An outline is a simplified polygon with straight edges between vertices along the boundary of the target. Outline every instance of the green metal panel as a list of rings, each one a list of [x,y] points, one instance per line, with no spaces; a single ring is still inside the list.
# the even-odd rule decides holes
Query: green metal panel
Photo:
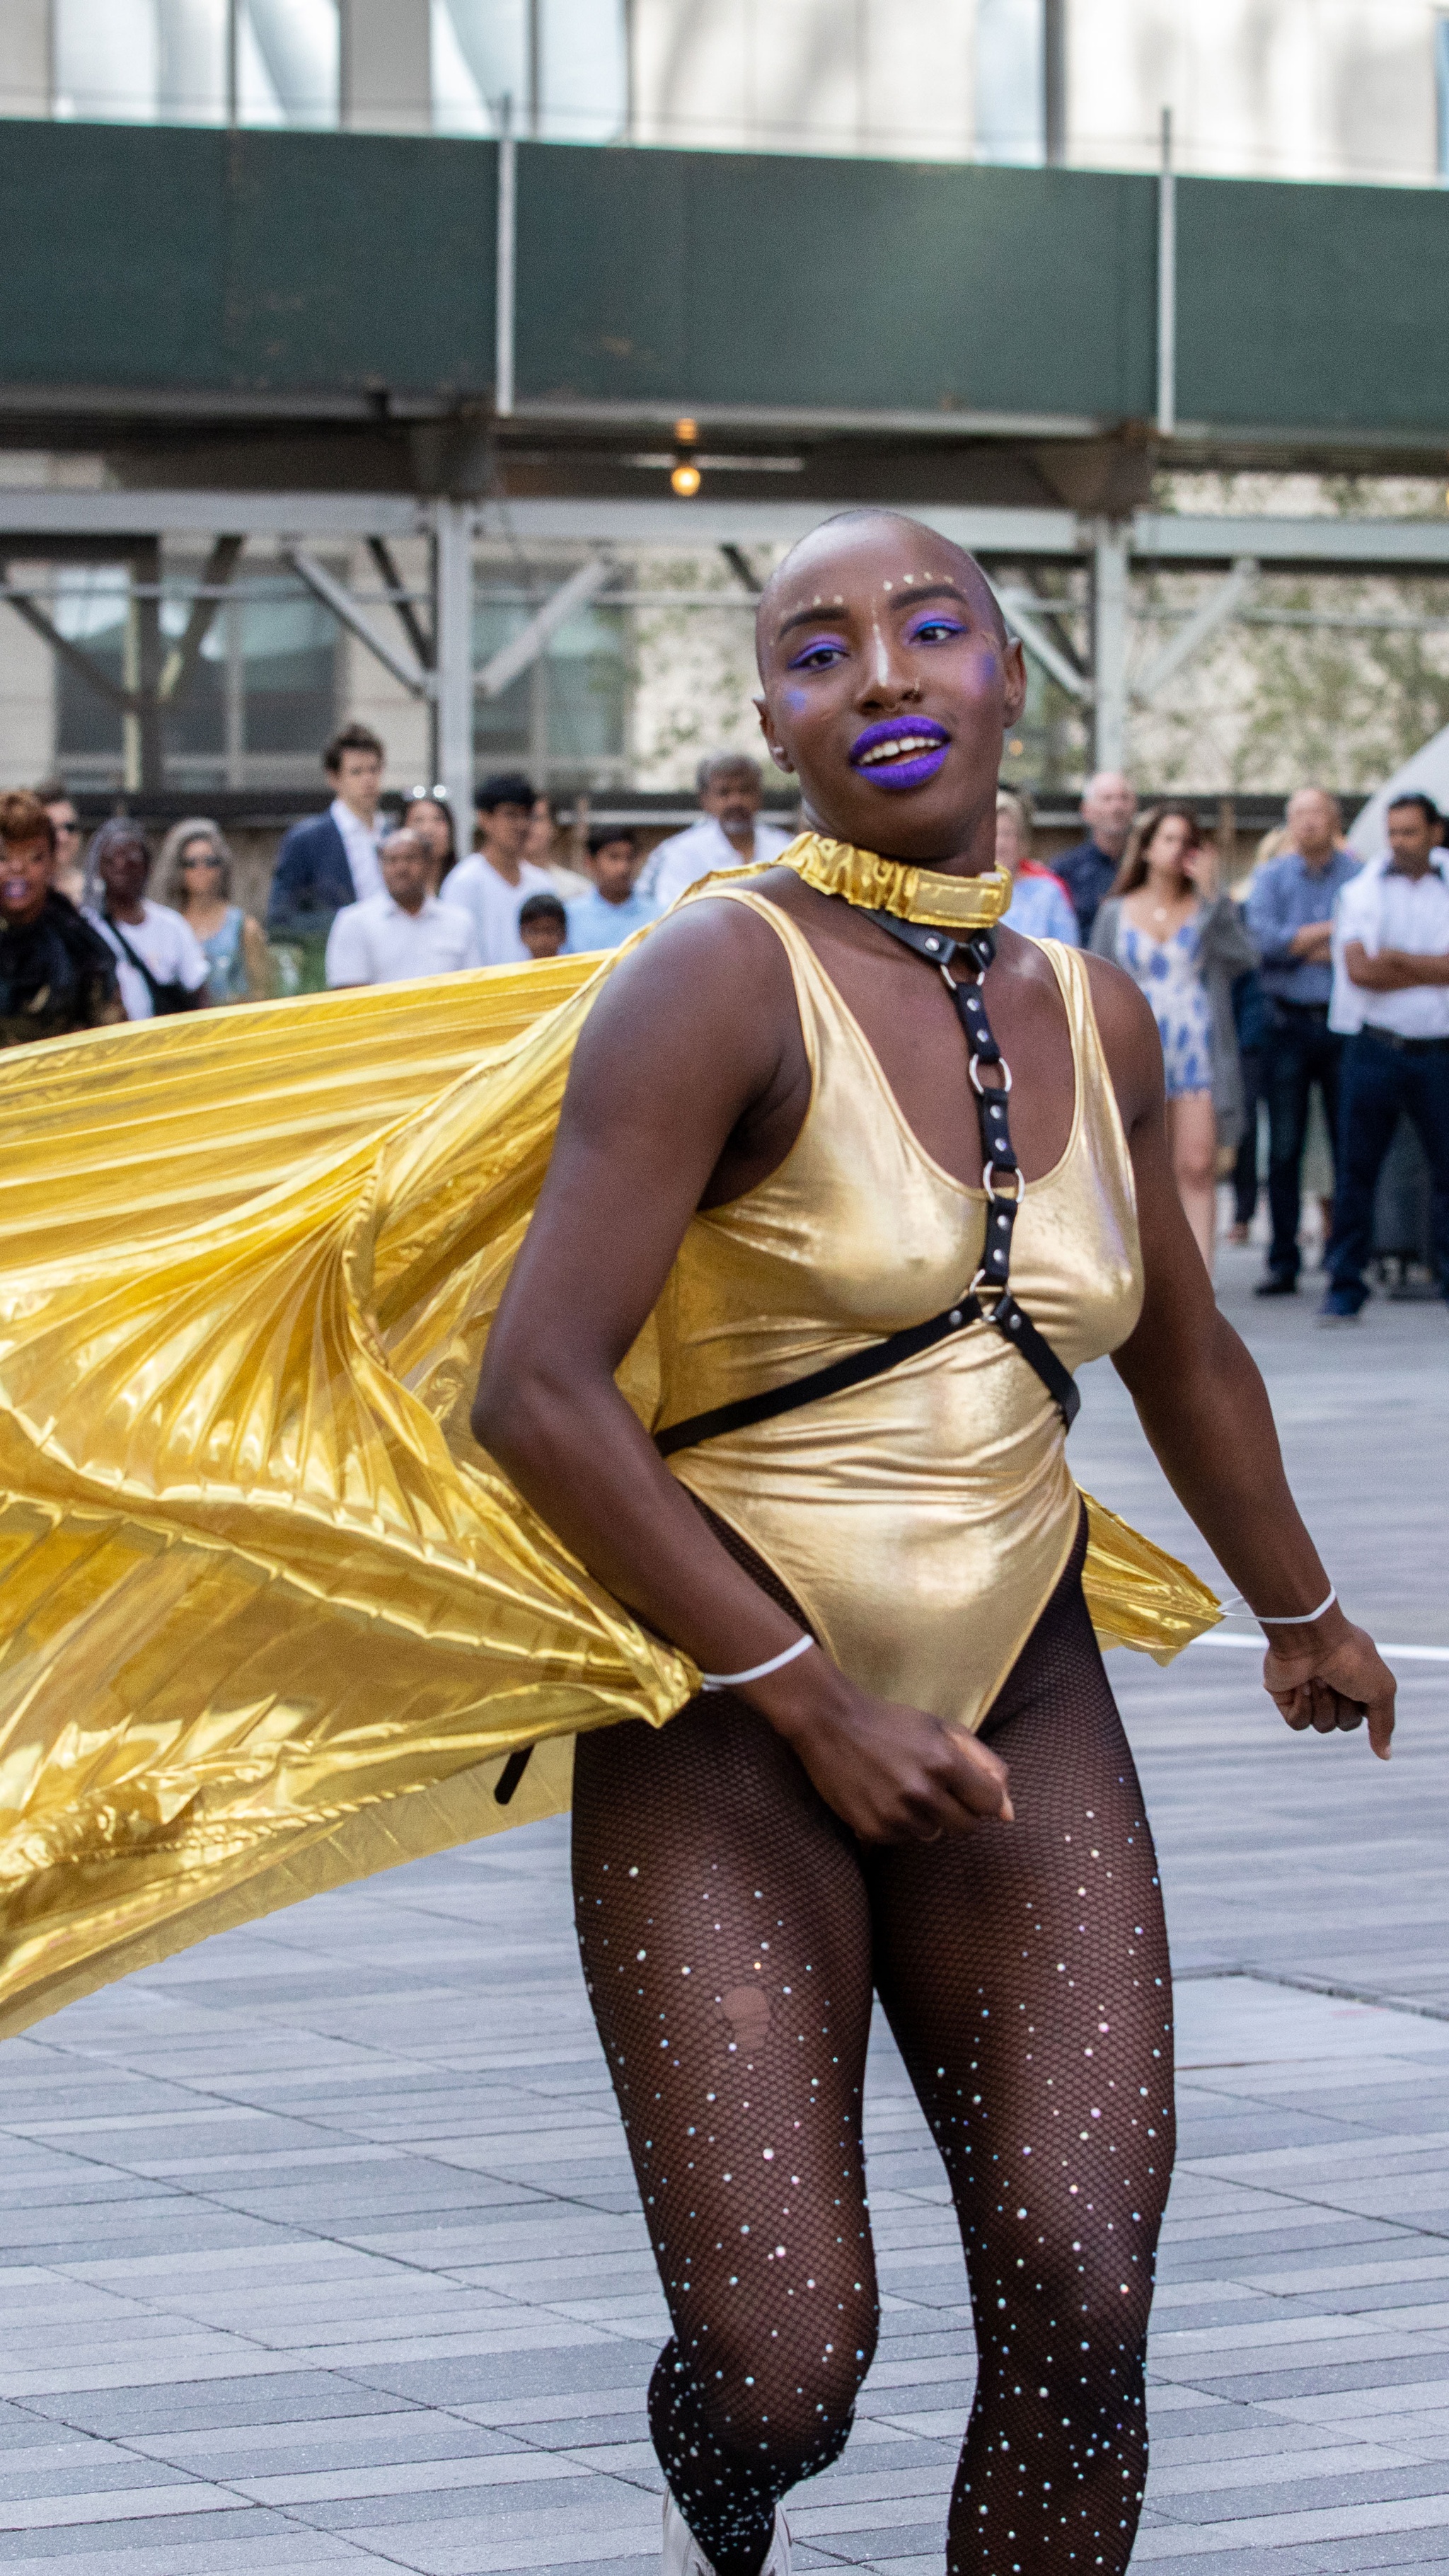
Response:
[[[1184,421],[1449,434],[1449,200],[1435,190],[1197,180],[1179,183],[1179,415]]]
[[[518,389],[520,400],[871,412],[1146,418],[1155,402],[1155,181],[1116,174],[527,144],[519,146]],[[392,391],[442,400],[488,394],[492,376],[497,146],[438,139],[19,123],[0,124],[0,387],[208,391],[307,399]],[[1416,433],[1449,442],[1449,198],[1439,192],[1193,180],[1179,185],[1179,415],[1183,420],[1353,435]]]
[[[126,129],[20,121],[0,125],[0,377],[9,384],[49,386],[211,384],[221,383],[226,221],[223,136],[200,130]]]
[[[492,384],[497,146],[426,138],[301,136],[249,133],[228,140],[226,357],[229,383],[274,388],[329,386],[347,392],[396,388],[445,395],[486,393]]]
[[[442,394],[487,391],[492,376],[497,147],[438,140],[19,123],[0,125],[0,381],[20,385],[355,393],[389,387]]]
[[[522,397],[782,405],[811,408],[1141,415],[1152,401],[1155,211],[1154,184],[1129,177],[864,161],[538,146],[520,152],[518,386]]]

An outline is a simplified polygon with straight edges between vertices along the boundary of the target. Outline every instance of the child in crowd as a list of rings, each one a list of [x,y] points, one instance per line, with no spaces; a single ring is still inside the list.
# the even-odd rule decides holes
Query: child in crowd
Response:
[[[529,896],[521,906],[518,916],[518,933],[531,958],[541,960],[556,957],[564,947],[567,925],[564,905],[555,894],[539,892]]]

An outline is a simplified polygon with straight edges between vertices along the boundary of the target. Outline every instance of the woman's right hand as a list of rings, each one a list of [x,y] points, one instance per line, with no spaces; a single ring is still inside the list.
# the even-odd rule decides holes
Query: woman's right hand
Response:
[[[849,1681],[819,1649],[744,1693],[794,1750],[823,1799],[861,1840],[873,1843],[927,1842],[971,1830],[985,1818],[1014,1821],[1005,1763],[967,1731],[912,1707],[880,1700]]]

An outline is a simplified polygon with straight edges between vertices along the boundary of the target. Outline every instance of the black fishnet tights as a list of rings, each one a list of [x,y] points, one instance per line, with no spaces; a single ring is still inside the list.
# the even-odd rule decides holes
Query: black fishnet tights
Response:
[[[695,1702],[661,1732],[626,1724],[578,1740],[574,1797],[574,1884],[584,1972],[613,2075],[674,2329],[650,2383],[650,2429],[671,2490],[718,2576],[755,2576],[768,2550],[776,2500],[839,2455],[875,2344],[878,2309],[861,2146],[861,2097],[873,1983],[880,1995],[948,2171],[965,2247],[979,2350],[977,2389],[948,2521],[950,2576],[1122,2570],[1132,2549],[1147,2461],[1142,2367],[1156,2243],[1174,2146],[1169,1969],[1154,1855],[1134,1768],[1080,1596],[1078,1549],[984,1730],[1008,1763],[1018,1822],[929,1846],[864,1850],[824,1805],[795,1758],[760,1717],[725,1694]],[[782,1588],[730,1533],[733,1549],[778,1599]]]

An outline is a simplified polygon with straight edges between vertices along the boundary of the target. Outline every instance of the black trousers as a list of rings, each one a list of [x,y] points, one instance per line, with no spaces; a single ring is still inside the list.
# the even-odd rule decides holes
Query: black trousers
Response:
[[[1431,1173],[1433,1256],[1441,1290],[1449,1298],[1449,1040],[1419,1049],[1400,1049],[1369,1027],[1347,1042],[1342,1090],[1335,1223],[1327,1263],[1334,1287],[1361,1303],[1368,1293],[1362,1275],[1372,1247],[1374,1204],[1378,1180],[1401,1114],[1408,1114],[1419,1136]]]
[[[1313,1086],[1319,1087],[1329,1136],[1337,1150],[1342,1039],[1328,1029],[1326,1006],[1298,1005],[1275,999],[1271,1004],[1263,1052],[1263,1087],[1269,1110],[1269,1200],[1272,1229],[1268,1266],[1271,1277],[1296,1280],[1300,1266],[1301,1169]]]

